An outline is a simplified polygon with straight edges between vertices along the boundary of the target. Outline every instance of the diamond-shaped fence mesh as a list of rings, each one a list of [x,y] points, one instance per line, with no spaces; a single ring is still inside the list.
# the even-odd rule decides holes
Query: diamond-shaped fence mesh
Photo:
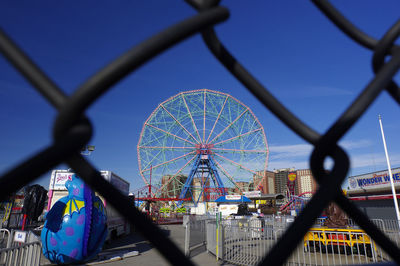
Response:
[[[389,239],[353,204],[341,193],[341,183],[345,178],[349,168],[349,156],[337,143],[352,127],[384,89],[400,104],[400,89],[392,79],[400,67],[400,47],[394,44],[400,33],[400,21],[393,25],[379,41],[359,30],[327,1],[319,0],[312,1],[336,26],[357,43],[373,51],[372,60],[375,76],[342,115],[334,121],[329,129],[322,135],[308,126],[287,109],[239,63],[221,42],[213,29],[214,25],[227,19],[229,15],[229,9],[218,6],[219,1],[186,0],[190,5],[199,11],[199,14],[169,27],[133,48],[103,68],[79,88],[68,98],[4,32],[0,30],[0,51],[8,60],[58,111],[58,116],[54,126],[54,141],[50,146],[2,175],[0,181],[0,199],[5,199],[9,193],[19,189],[61,163],[66,163],[94,189],[103,195],[105,199],[117,208],[163,255],[173,265],[191,265],[192,263],[178,248],[172,241],[161,233],[159,228],[150,221],[130,203],[129,199],[102,178],[99,171],[80,155],[81,148],[88,143],[92,135],[92,127],[90,122],[83,114],[97,99],[117,82],[141,66],[147,61],[190,36],[197,33],[201,33],[203,40],[219,62],[235,77],[268,109],[294,132],[314,146],[310,161],[313,175],[319,183],[319,189],[295,221],[282,236],[279,241],[265,257],[261,264],[279,265],[284,263],[323,210],[330,202],[334,201],[391,256],[394,261],[400,264],[400,251],[393,242]],[[329,171],[324,170],[323,163],[328,156],[334,160],[334,167]]]

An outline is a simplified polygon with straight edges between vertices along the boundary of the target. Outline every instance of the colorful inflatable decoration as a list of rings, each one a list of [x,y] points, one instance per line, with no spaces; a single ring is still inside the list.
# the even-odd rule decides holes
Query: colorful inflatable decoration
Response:
[[[106,215],[104,206],[101,200],[93,192],[79,177],[74,174],[71,179],[67,181],[65,185],[69,194],[57,201],[46,215],[46,221],[43,229],[41,233],[42,244],[44,256],[53,263],[60,264],[75,264],[82,263],[91,259],[99,253],[102,247],[107,235]]]

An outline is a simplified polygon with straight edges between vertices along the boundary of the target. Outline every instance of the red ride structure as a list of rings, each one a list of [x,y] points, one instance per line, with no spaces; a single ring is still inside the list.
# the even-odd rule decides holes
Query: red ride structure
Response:
[[[291,210],[295,210],[296,212],[297,213],[301,211],[301,210],[310,199],[314,193],[312,192],[305,192],[298,195],[292,195],[292,196],[288,202],[284,205],[280,207],[279,211],[283,212],[287,212]],[[305,197],[305,195],[310,195],[309,197]]]

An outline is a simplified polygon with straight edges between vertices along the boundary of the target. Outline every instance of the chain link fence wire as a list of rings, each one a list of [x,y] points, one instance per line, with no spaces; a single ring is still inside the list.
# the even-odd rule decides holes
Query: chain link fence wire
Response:
[[[376,40],[356,27],[327,1],[321,0],[312,0],[322,13],[350,38],[359,44],[373,51],[372,63],[375,75],[362,92],[324,134],[320,134],[298,118],[283,105],[239,63],[221,42],[212,27],[229,18],[229,10],[219,5],[219,0],[185,0],[200,13],[170,27],[133,48],[102,69],[81,86],[69,97],[61,91],[55,83],[0,29],[0,51],[8,60],[42,95],[59,112],[53,128],[53,144],[1,176],[0,181],[0,200],[6,199],[10,193],[16,191],[61,163],[66,163],[95,190],[97,191],[134,225],[140,233],[148,239],[172,265],[194,265],[168,237],[164,236],[160,229],[130,203],[129,199],[101,177],[100,173],[80,154],[80,150],[90,141],[93,129],[89,119],[83,114],[98,98],[115,84],[154,57],[176,44],[197,33],[201,33],[203,39],[210,51],[223,66],[235,77],[268,109],[295,133],[314,146],[310,161],[312,172],[320,187],[311,200],[278,242],[259,265],[280,265],[284,263],[323,210],[331,202],[335,202],[385,250],[397,264],[400,264],[400,249],[389,239],[354,205],[341,193],[341,185],[349,169],[349,156],[337,143],[347,133],[384,89],[400,104],[400,91],[398,86],[392,79],[400,67],[400,46],[393,44],[400,34],[400,20],[395,23],[380,40]],[[335,162],[333,168],[328,171],[323,168],[323,161],[329,157]]]

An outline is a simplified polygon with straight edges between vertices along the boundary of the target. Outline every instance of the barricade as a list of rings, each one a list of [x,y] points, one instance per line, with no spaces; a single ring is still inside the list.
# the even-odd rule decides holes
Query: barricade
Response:
[[[375,263],[391,261],[391,259],[377,243],[360,228],[354,226],[344,229],[335,229],[323,227],[319,227],[311,228],[308,233],[304,236],[303,242],[299,245],[285,263],[287,265],[350,265]],[[230,219],[222,221],[218,230],[215,221],[207,221],[206,226],[206,242],[207,251],[213,254],[219,259],[235,265],[256,265],[261,262],[264,257],[274,246],[289,224],[282,220],[282,224],[274,221],[267,219],[250,218]],[[400,238],[399,226],[396,221],[372,220],[382,231],[398,245]]]
[[[216,240],[217,240],[216,233],[216,221],[208,221],[206,224],[206,247],[208,252],[212,254],[216,255],[216,249],[217,245]]]
[[[397,247],[400,247],[400,238],[399,225],[397,220],[374,220],[374,222],[385,234]],[[389,255],[384,250],[382,246],[378,245],[377,246],[377,257],[388,260],[391,260]]]
[[[157,224],[159,225],[174,224],[181,224],[183,221],[183,215],[179,214],[173,214],[167,217],[164,217],[160,215],[156,216],[152,216],[152,220]]]
[[[21,246],[8,248],[0,250],[0,265],[8,266],[9,265],[31,266],[35,266],[40,264],[41,250],[41,242],[38,241],[34,242],[25,244],[21,244]]]
[[[41,253],[41,243],[39,237],[31,231],[18,231],[14,230],[0,229],[0,265],[39,265],[40,261]]]
[[[0,249],[7,248],[9,248],[11,245],[12,240],[10,231],[7,229],[0,229]]]
[[[9,239],[9,243],[7,247],[7,248],[18,247],[22,245],[22,244],[36,242],[36,241],[40,241],[40,237],[31,231],[25,231],[11,230],[9,234],[10,235]],[[23,239],[18,240],[18,237],[15,235],[19,233],[23,233],[25,235],[21,238]]]
[[[185,227],[185,255],[188,256],[190,255],[190,251],[194,249],[205,245],[207,241],[206,230],[206,225],[208,221],[216,220],[207,216],[189,215],[185,215],[183,220],[183,224]]]

